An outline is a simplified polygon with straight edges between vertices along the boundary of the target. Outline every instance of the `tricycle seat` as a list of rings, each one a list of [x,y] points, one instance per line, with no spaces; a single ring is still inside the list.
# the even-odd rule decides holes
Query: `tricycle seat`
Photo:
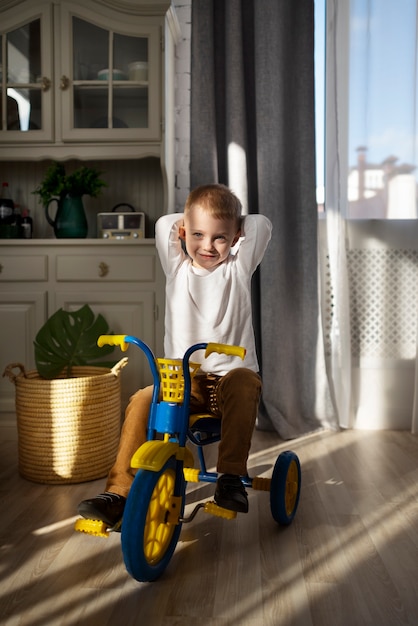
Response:
[[[191,414],[189,417],[188,437],[191,442],[198,446],[206,445],[220,440],[221,428],[221,418],[209,413],[200,413],[198,414]]]

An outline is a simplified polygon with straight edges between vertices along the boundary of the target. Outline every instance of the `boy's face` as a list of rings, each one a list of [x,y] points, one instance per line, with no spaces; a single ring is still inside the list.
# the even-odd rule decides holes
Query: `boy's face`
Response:
[[[179,232],[180,238],[185,241],[186,249],[195,267],[208,270],[213,269],[226,260],[230,253],[231,248],[238,240],[240,235],[240,231],[236,224],[235,220],[224,220],[215,218],[207,211],[195,206],[185,217],[184,226],[180,228]]]

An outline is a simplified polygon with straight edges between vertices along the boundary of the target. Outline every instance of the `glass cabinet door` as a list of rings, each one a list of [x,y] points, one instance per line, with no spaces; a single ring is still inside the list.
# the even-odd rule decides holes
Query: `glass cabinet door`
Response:
[[[70,43],[71,56],[69,65],[65,69],[67,73],[61,77],[63,105],[63,140],[80,139],[87,136],[95,141],[104,141],[116,138],[126,141],[139,141],[137,139],[158,138],[160,133],[160,119],[159,88],[160,74],[158,49],[159,39],[156,26],[141,34],[139,27],[129,29],[138,34],[132,34],[125,28],[123,33],[116,25],[114,30],[76,15],[69,15],[71,36]]]
[[[98,145],[102,142],[118,142],[125,144],[161,140],[162,75],[161,22],[151,16],[127,15],[105,7],[97,13],[90,6],[62,0],[58,3],[52,2],[23,4],[20,13],[15,8],[1,12],[0,29],[0,143],[38,143],[40,149],[43,143],[53,143],[57,146],[72,143]]]
[[[34,140],[43,140],[52,138],[52,127],[51,114],[47,114],[46,109],[51,110],[51,70],[43,62],[47,55],[45,53],[49,46],[44,40],[45,21],[49,19],[48,13],[34,19],[30,19],[25,23],[17,28],[7,27],[7,17],[2,22],[0,61],[0,136],[2,140],[27,141],[30,135]]]

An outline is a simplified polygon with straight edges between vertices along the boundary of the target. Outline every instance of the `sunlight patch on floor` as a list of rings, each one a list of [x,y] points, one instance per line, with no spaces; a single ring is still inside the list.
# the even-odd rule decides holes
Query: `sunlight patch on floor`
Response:
[[[56,531],[71,525],[73,526],[75,522],[79,516],[74,516],[40,528],[33,531],[32,534],[36,536],[40,536],[48,534]]]

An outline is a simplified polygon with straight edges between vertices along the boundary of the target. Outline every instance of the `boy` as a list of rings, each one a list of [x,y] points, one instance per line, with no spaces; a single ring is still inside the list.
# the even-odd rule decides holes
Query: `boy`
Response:
[[[213,342],[244,346],[247,351],[243,367],[239,358],[212,353],[207,359],[200,358],[199,352],[194,353],[193,360],[201,363],[201,368],[193,380],[190,407],[191,413],[210,412],[221,418],[221,439],[219,445],[217,470],[220,474],[216,485],[215,502],[221,507],[240,512],[248,512],[247,494],[239,477],[247,474],[246,466],[261,393],[261,380],[259,376],[251,314],[251,277],[261,261],[271,236],[271,222],[262,215],[241,216],[241,202],[226,186],[211,183],[197,188],[190,193],[185,206],[184,214],[171,214],[161,217],[156,224],[156,244],[162,266],[166,276],[166,304],[164,350],[166,358],[181,358],[190,345],[200,342]],[[146,439],[146,428],[152,393],[151,385],[133,395],[127,408],[116,461],[109,474],[105,493],[79,504],[78,511],[84,517],[101,520],[113,527],[121,518],[133,478],[130,462],[133,453]]]

